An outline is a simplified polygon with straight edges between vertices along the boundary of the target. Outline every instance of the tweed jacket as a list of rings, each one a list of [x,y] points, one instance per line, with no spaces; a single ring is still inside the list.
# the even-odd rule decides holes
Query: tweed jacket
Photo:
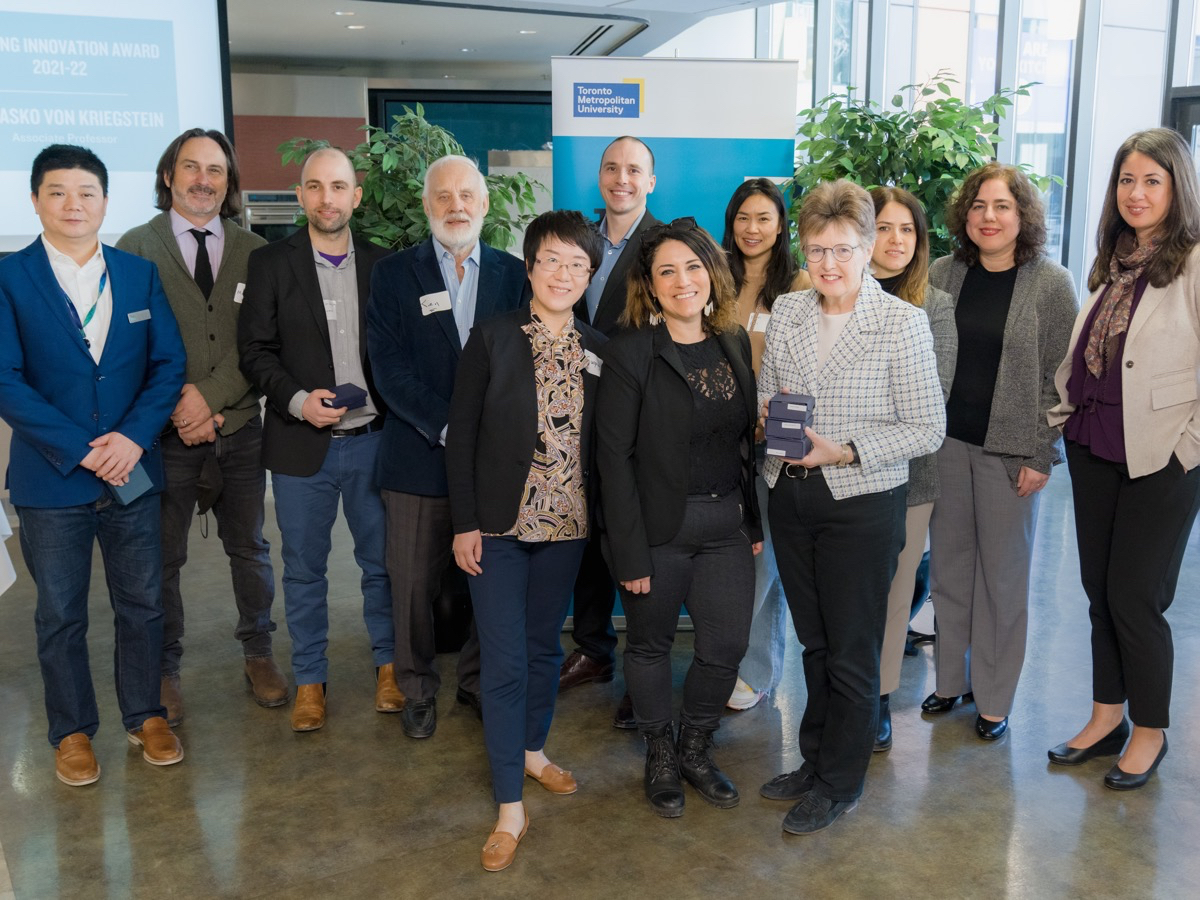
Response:
[[[817,363],[820,294],[814,290],[782,295],[775,301],[768,327],[758,393],[760,405],[782,388],[815,397],[813,430],[836,443],[854,442],[862,464],[844,467],[823,466],[823,474],[835,500],[892,489],[908,481],[908,460],[937,450],[945,436],[945,407],[928,317],[922,310],[884,292],[874,277],[865,273],[853,312],[823,366]],[[774,456],[764,463],[763,475],[773,488],[783,464]]]
[[[1129,324],[1123,357],[1122,388],[1122,411],[1129,476],[1136,478],[1156,472],[1167,465],[1173,452],[1186,471],[1200,464],[1200,273],[1200,245],[1191,251],[1184,272],[1163,288],[1147,287]],[[1060,402],[1048,412],[1048,423],[1060,428],[1075,407],[1068,400],[1067,386],[1075,350],[1088,315],[1102,293],[1103,288],[1091,295],[1075,321],[1068,352],[1056,372],[1055,383]]]
[[[944,399],[948,400],[957,360],[958,338],[955,322],[953,300],[948,294],[931,285],[926,290],[923,306],[933,337],[934,352],[936,357],[938,377],[941,384]],[[933,502],[940,495],[936,458],[934,453],[910,459],[907,503],[910,507]]]
[[[1064,461],[1060,431],[1049,426],[1046,413],[1059,401],[1053,377],[1066,352],[1078,307],[1075,285],[1066,269],[1042,256],[1019,267],[1003,337],[1001,361],[998,369],[989,423],[983,449],[1001,455],[1006,470],[1015,487],[1021,466],[1049,475],[1052,466]],[[930,267],[930,283],[950,294],[955,306],[969,267],[951,257],[939,258]]]
[[[237,344],[237,326],[250,252],[266,243],[264,239],[242,228],[230,219],[222,219],[224,246],[220,265],[211,296],[205,299],[187,268],[172,229],[169,213],[164,212],[143,225],[133,228],[119,239],[117,247],[155,263],[167,297],[178,324],[187,354],[186,383],[194,384],[214,414],[221,413],[226,420],[219,433],[230,436],[259,414],[259,394],[240,371]]]

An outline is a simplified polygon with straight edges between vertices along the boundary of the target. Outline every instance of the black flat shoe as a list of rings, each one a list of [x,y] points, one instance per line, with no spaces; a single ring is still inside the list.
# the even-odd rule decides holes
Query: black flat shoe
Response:
[[[1167,735],[1163,733],[1163,745],[1154,761],[1146,772],[1138,774],[1133,774],[1126,772],[1119,767],[1119,763],[1114,765],[1106,775],[1103,781],[1106,787],[1116,790],[1126,791],[1133,790],[1143,787],[1154,773],[1165,756],[1168,750]]]
[[[1060,744],[1048,751],[1048,757],[1051,763],[1066,766],[1079,765],[1094,758],[1119,754],[1130,736],[1130,723],[1124,716],[1122,721],[1107,735],[1088,747],[1082,748],[1074,748],[1065,743]]]
[[[436,702],[434,698],[423,700],[408,700],[401,714],[402,730],[406,736],[416,739],[425,739],[430,737],[435,733],[437,723],[436,710]]]
[[[935,692],[929,695],[921,705],[922,712],[933,714],[940,714],[949,712],[960,698],[957,694],[951,697],[942,697]],[[973,702],[973,693],[968,693],[961,696],[963,703]]]
[[[482,698],[480,693],[471,692],[460,686],[456,692],[456,703],[470,707],[478,718],[481,722],[483,719]]]
[[[976,732],[980,738],[986,741],[996,741],[1005,734],[1008,729],[1008,716],[997,722],[991,721],[980,715],[976,717],[975,728]]]

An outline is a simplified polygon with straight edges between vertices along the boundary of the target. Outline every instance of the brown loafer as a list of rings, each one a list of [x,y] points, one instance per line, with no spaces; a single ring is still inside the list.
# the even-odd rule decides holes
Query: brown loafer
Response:
[[[96,782],[100,776],[100,768],[91,747],[90,739],[84,733],[75,733],[63,738],[56,750],[56,777],[63,783],[72,786],[81,786]]]
[[[577,650],[572,652],[562,664],[560,668],[559,692],[584,683],[605,683],[613,681],[615,668],[612,662],[603,662],[595,660]]]
[[[395,676],[394,663],[389,663],[377,668],[377,682],[375,696],[375,710],[380,713],[397,713],[402,711],[405,705],[406,697],[398,687]]]
[[[296,695],[291,716],[291,727],[294,732],[306,732],[318,730],[323,727],[325,720],[326,694],[325,685],[320,684],[297,685]]]
[[[176,727],[181,724],[183,717],[183,704],[181,690],[180,675],[177,673],[173,675],[162,675],[160,683],[160,701],[166,712],[166,720],[169,727]]]
[[[575,793],[578,789],[578,785],[571,773],[553,764],[547,764],[539,775],[525,767],[525,775],[534,779],[550,792],[559,795],[569,795]]]
[[[289,696],[287,680],[271,656],[245,658],[244,674],[250,686],[255,702],[262,707],[270,708],[286,705]]]
[[[526,810],[525,823],[520,834],[514,838],[510,833],[493,830],[490,835],[481,853],[481,861],[484,868],[488,871],[500,871],[508,867],[514,861],[517,848],[529,828],[529,818]]]
[[[143,758],[152,765],[165,766],[180,762],[184,757],[183,749],[179,740],[171,730],[163,717],[150,717],[143,722],[141,730],[127,733],[130,743],[143,748]]]

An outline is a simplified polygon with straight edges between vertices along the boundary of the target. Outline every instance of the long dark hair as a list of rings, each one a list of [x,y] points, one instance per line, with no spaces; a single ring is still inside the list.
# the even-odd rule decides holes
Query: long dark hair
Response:
[[[1191,251],[1200,240],[1200,186],[1187,143],[1177,132],[1166,128],[1153,128],[1130,135],[1116,153],[1104,201],[1097,238],[1098,255],[1089,273],[1088,288],[1093,291],[1108,283],[1110,264],[1118,239],[1123,232],[1132,230],[1121,216],[1117,205],[1116,194],[1121,169],[1132,152],[1138,152],[1150,158],[1165,170],[1171,179],[1171,206],[1160,228],[1160,245],[1146,269],[1146,275],[1151,285],[1161,288],[1180,275]]]
[[[921,203],[913,194],[901,188],[890,186],[880,186],[869,190],[877,218],[888,203],[895,202],[908,210],[913,220],[917,239],[913,258],[903,272],[895,288],[895,295],[915,306],[923,306],[928,286],[928,276],[930,249],[927,220]]]
[[[766,310],[770,311],[776,297],[791,290],[797,269],[797,264],[790,250],[789,222],[784,197],[777,185],[766,178],[759,177],[745,181],[734,190],[726,209],[722,246],[727,255],[736,293],[740,292],[745,282],[745,263],[734,237],[733,227],[736,216],[742,205],[752,196],[761,195],[769,199],[775,206],[781,228],[767,262],[766,276],[757,298]]]

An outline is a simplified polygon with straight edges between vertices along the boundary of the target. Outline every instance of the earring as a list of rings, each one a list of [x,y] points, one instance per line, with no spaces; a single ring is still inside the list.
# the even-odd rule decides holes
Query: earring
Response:
[[[648,317],[649,324],[653,327],[658,325],[663,321],[663,317],[661,314],[661,308],[656,298],[651,297],[653,310]]]
[[[712,315],[714,308],[712,300],[710,299],[703,309],[703,315],[707,317]]]
[[[656,313],[651,313],[649,316],[649,324],[652,326],[656,326],[660,324],[663,320],[662,316]]]

